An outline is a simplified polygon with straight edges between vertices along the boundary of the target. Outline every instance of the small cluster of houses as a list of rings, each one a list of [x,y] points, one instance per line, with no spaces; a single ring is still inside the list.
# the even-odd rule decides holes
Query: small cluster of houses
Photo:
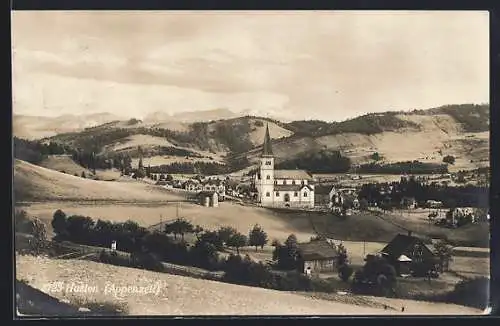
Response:
[[[400,276],[407,276],[412,275],[414,263],[419,262],[424,264],[428,269],[425,273],[430,272],[435,275],[438,262],[431,245],[425,244],[423,240],[414,236],[409,231],[408,234],[399,234],[395,236],[391,242],[386,245],[383,249],[375,253],[369,254],[364,258],[367,260],[374,256],[383,257],[389,264],[393,266],[396,272]],[[327,239],[318,239],[305,243],[298,244],[299,256],[300,258],[299,271],[307,275],[313,275],[336,272],[338,268],[336,264],[338,253],[335,240]]]

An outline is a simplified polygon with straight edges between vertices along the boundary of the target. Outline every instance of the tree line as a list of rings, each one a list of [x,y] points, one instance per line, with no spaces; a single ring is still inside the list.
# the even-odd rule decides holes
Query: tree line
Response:
[[[277,169],[301,169],[306,170],[312,173],[343,173],[349,171],[351,164],[351,160],[347,157],[342,156],[339,151],[321,150],[317,152],[309,152],[301,155],[300,157],[275,164]]]
[[[403,179],[399,182],[385,183],[369,183],[363,184],[358,194],[359,199],[365,199],[370,204],[377,203],[379,207],[384,205],[392,208],[399,207],[402,199],[405,197],[415,198],[419,206],[425,206],[425,203],[429,200],[441,201],[445,208],[466,207],[488,208],[488,201],[489,191],[488,187],[467,185],[466,186],[452,187],[444,186],[437,183],[425,184],[412,179],[409,180]]]
[[[385,164],[381,164],[374,162],[363,164],[359,166],[356,170],[357,173],[370,173],[393,174],[441,174],[448,173],[448,168],[446,164],[428,163],[420,162],[415,160],[415,161],[398,162],[394,163]]]

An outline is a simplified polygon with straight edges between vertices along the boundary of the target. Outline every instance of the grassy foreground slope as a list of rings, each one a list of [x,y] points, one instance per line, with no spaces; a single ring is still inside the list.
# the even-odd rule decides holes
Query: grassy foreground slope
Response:
[[[78,293],[67,291],[52,293],[57,299],[69,299],[73,296],[77,296],[84,300],[97,301],[119,301],[126,302],[130,315],[294,315],[356,315],[379,314],[400,314],[400,312],[346,304],[332,301],[317,300],[290,293],[203,280],[136,269],[120,267],[79,260],[57,260],[46,258],[27,256],[16,256],[16,278],[25,280],[33,287],[40,289],[51,282],[60,281],[63,285],[84,284],[97,289],[91,293]],[[417,308],[411,313],[426,314],[479,314],[478,310],[447,304],[434,304],[432,305],[422,305],[422,309]],[[141,294],[118,294],[108,291],[112,285],[116,288],[133,285],[138,286],[152,286],[156,284],[160,285],[157,293]]]

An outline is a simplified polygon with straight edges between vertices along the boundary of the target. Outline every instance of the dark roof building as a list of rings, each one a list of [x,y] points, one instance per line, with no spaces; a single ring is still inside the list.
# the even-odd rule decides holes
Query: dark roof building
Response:
[[[329,243],[325,240],[314,240],[307,243],[299,243],[298,247],[301,259],[308,261],[313,260],[321,260],[334,259],[338,253],[336,249],[333,245]]]

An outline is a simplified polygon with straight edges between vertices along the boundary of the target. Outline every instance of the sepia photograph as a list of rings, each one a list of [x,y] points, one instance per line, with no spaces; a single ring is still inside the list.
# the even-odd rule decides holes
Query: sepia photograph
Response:
[[[488,315],[490,278],[490,147],[489,12],[483,11],[11,11],[13,186],[12,228],[14,235],[15,318],[166,316],[261,316]]]

